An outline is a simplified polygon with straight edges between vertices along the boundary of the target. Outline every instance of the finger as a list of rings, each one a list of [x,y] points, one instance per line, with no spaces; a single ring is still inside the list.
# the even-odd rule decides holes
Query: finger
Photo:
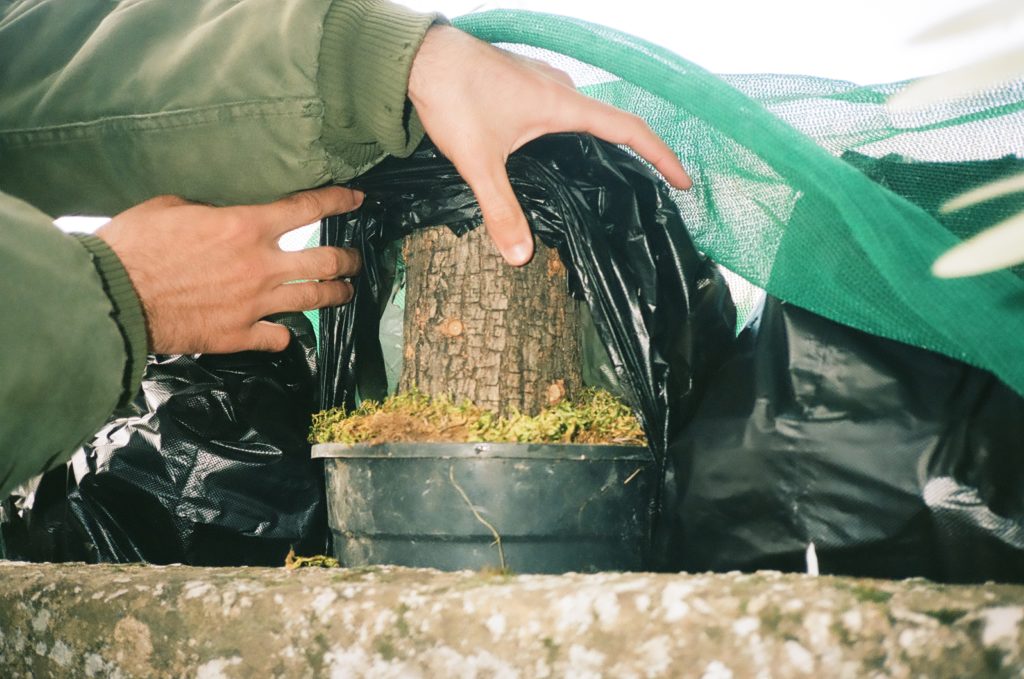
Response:
[[[359,251],[351,248],[322,246],[294,252],[283,253],[281,258],[285,263],[283,274],[286,280],[311,280],[322,281],[357,275],[361,271],[362,259]]]
[[[532,235],[524,215],[508,179],[506,171],[502,162],[496,162],[487,166],[473,167],[466,171],[459,168],[460,173],[473,191],[481,208],[485,227],[502,257],[511,265],[520,266],[529,262],[533,255],[534,244]]]
[[[285,326],[267,321],[259,321],[251,327],[244,340],[244,345],[241,349],[258,351],[279,352],[287,348],[291,340],[291,334]]]
[[[350,302],[354,295],[353,285],[348,281],[337,280],[333,281],[292,283],[280,286],[269,294],[266,314],[290,311],[305,311],[344,304]]]
[[[683,168],[676,154],[650,128],[644,120],[639,117],[594,99],[579,95],[576,107],[565,107],[559,131],[571,131],[588,132],[607,141],[628,146],[653,165],[672,186],[681,189],[689,189],[693,182]]]
[[[325,217],[352,211],[362,204],[363,193],[348,188],[332,186],[296,193],[269,204],[242,207],[243,213],[242,217],[262,230],[267,236],[275,241],[290,230],[319,221]]]

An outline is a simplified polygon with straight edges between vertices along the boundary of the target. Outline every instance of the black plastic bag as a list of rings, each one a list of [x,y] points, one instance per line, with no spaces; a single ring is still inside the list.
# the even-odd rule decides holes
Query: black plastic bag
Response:
[[[274,318],[289,327],[294,339],[283,353],[245,352],[231,355],[151,356],[139,395],[124,413],[119,413],[64,467],[44,475],[28,507],[5,528],[8,557],[52,561],[183,563],[197,565],[282,565],[291,546],[301,553],[322,553],[327,546],[323,467],[310,459],[307,439],[311,414],[317,410],[315,338],[311,324],[299,313]]]
[[[872,336],[769,297],[760,318],[741,334],[737,354],[719,369],[686,430],[670,445],[660,538],[661,568],[691,570],[804,570],[807,546],[812,542],[821,572],[894,578],[916,576],[949,582],[1024,581],[1024,400],[989,373],[932,352]]]
[[[535,235],[558,252],[569,273],[570,293],[586,302],[615,376],[640,414],[655,459],[661,464],[666,443],[676,436],[700,394],[709,372],[727,355],[734,340],[735,312],[727,286],[716,266],[696,250],[665,184],[637,159],[616,146],[584,135],[550,135],[529,144],[508,159],[508,176]],[[417,228],[447,224],[458,235],[480,225],[481,217],[473,193],[451,165],[427,140],[410,158],[387,160],[351,184],[367,194],[359,211],[323,221],[320,243],[358,247],[363,252],[364,270],[356,280],[356,293],[352,304],[321,312],[321,399],[325,407],[355,404],[357,390],[362,398],[380,398],[387,392],[384,365],[378,334],[380,309],[392,290],[386,247]]]
[[[571,292],[586,301],[615,373],[641,413],[655,458],[667,463],[654,536],[654,564],[661,570],[805,570],[808,547],[813,543],[821,572],[886,577],[924,576],[943,581],[1023,580],[1024,569],[1024,401],[990,374],[940,355],[862,333],[770,298],[761,314],[736,341],[732,303],[713,264],[695,250],[667,190],[638,160],[614,147],[585,137],[565,135],[537,140],[509,159],[510,178],[536,235],[558,249],[569,272]],[[386,388],[376,320],[391,286],[386,245],[415,228],[445,223],[459,233],[480,222],[474,197],[449,164],[427,144],[411,158],[386,162],[354,184],[368,195],[359,213],[325,221],[322,243],[361,247],[366,264],[353,305],[321,314],[322,366],[321,395],[325,405],[352,404],[356,395],[379,397]]]

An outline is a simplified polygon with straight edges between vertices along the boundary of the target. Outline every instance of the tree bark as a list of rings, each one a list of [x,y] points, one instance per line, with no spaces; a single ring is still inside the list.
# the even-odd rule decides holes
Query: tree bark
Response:
[[[403,249],[407,272],[404,335],[404,361],[399,391],[415,388],[431,396],[445,395],[466,400],[504,415],[514,409],[531,415],[571,395],[581,384],[579,325],[576,303],[567,293],[566,271],[555,251],[538,242],[534,259],[521,269],[505,264],[482,227],[460,238],[445,227],[420,230],[407,238]]]

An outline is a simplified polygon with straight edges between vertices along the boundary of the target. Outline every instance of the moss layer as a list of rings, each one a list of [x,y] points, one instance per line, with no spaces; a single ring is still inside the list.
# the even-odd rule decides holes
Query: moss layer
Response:
[[[405,441],[434,442],[500,442],[604,444],[645,446],[646,440],[638,420],[628,407],[603,390],[586,389],[574,400],[561,402],[532,417],[517,413],[503,417],[465,401],[457,403],[445,398],[430,398],[418,392],[395,395],[382,402],[366,401],[350,413],[343,408],[330,409],[314,415],[310,435],[311,443],[375,443]]]

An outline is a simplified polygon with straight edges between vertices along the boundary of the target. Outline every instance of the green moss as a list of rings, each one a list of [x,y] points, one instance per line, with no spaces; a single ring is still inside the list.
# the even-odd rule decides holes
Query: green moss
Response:
[[[799,612],[783,612],[777,605],[767,605],[759,614],[762,626],[768,632],[785,640],[799,640],[792,631],[802,629],[803,614]]]
[[[398,655],[397,650],[391,640],[387,638],[381,638],[376,641],[374,645],[374,649],[377,654],[381,656],[384,660],[389,661],[395,659]]]
[[[952,625],[958,620],[966,615],[967,611],[960,609],[943,609],[923,612],[927,615],[937,620],[944,625]]]
[[[704,635],[709,641],[714,642],[718,642],[722,640],[723,636],[723,629],[716,627],[708,627],[704,629]]]
[[[325,555],[316,555],[308,557],[297,556],[292,547],[286,556],[285,563],[285,568],[292,570],[300,568],[340,568],[340,563],[336,558]]]
[[[776,606],[769,606],[762,611],[760,616],[763,627],[771,632],[775,632],[778,628],[782,620],[782,615],[780,609]]]
[[[398,635],[402,637],[409,637],[410,629],[406,620],[405,621],[405,616],[409,611],[408,605],[400,604],[396,612],[397,618],[395,626],[395,630]]]
[[[881,671],[885,670],[887,657],[884,653],[875,653],[865,657],[863,662],[866,669]]]
[[[550,637],[543,637],[542,642],[547,652],[547,660],[549,664],[553,666],[556,662],[560,648],[558,643],[557,643]]]
[[[450,589],[457,592],[462,592],[483,587],[505,584],[511,582],[516,577],[514,572],[507,569],[503,570],[499,568],[486,567],[477,571],[472,577],[461,578],[452,585]]]
[[[983,662],[987,672],[994,676],[998,676],[1003,670],[1003,666],[1004,652],[997,648],[986,648],[983,653]]]
[[[499,567],[489,567],[485,566],[478,571],[480,575],[488,580],[489,584],[504,583],[511,581],[515,577],[516,573],[511,569],[507,567],[503,568]]]
[[[319,675],[323,669],[323,659],[329,648],[328,642],[323,633],[317,633],[313,639],[313,643],[305,645],[303,649],[305,655],[315,676]]]
[[[885,604],[892,598],[892,594],[878,589],[867,587],[855,586],[851,588],[851,592],[858,601],[863,602]]]
[[[843,625],[839,623],[832,623],[829,630],[833,633],[834,637],[838,639],[841,644],[847,647],[854,645],[854,640],[851,636],[849,630]]]
[[[396,395],[382,402],[366,401],[350,413],[339,407],[314,414],[310,435],[311,443],[372,443],[402,441],[434,441],[609,444],[646,446],[642,429],[636,417],[628,407],[603,390],[586,389],[573,401],[563,401],[534,416],[515,413],[503,417],[465,401],[457,403],[445,398],[430,398],[417,391]]]

